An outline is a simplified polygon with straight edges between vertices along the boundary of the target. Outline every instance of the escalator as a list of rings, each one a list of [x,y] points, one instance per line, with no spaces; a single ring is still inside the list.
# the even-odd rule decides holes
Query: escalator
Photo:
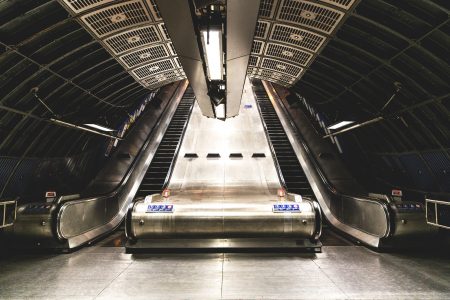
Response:
[[[281,164],[288,182],[290,193],[281,196],[276,192],[285,185],[277,168],[276,157],[273,152],[248,80],[244,94],[245,104],[241,103],[239,115],[225,121],[204,117],[198,104],[195,104],[180,149],[175,151],[173,145],[161,143],[161,147],[171,150],[174,156],[178,156],[176,163],[167,157],[166,162],[155,160],[159,169],[153,169],[153,161],[147,173],[152,180],[144,180],[137,197],[128,210],[125,229],[128,240],[126,246],[127,252],[180,250],[197,249],[209,249],[215,251],[229,251],[226,249],[286,249],[297,250],[301,248],[311,251],[319,251],[321,246],[319,239],[321,232],[321,213],[318,204],[307,197],[299,198],[293,191],[306,195],[312,194],[300,167],[292,167],[292,149],[285,146],[275,148],[279,151],[286,153]],[[153,194],[160,191],[164,187],[170,191],[169,195]],[[182,127],[187,118],[181,118],[177,126]],[[161,169],[171,165],[173,170]],[[281,128],[270,128],[272,133]],[[282,134],[275,137],[283,138]]]
[[[192,111],[192,109],[195,98],[192,88],[188,88],[178,106],[167,130],[146,172],[139,188],[136,194],[136,197],[142,197],[153,194],[158,193],[162,191],[170,176],[171,170],[175,162],[180,145],[182,142],[185,130]]]
[[[274,154],[279,165],[279,171],[285,179],[285,186],[289,191],[313,197],[321,207],[322,212],[329,224],[346,235],[369,246],[377,248],[404,247],[427,244],[423,241],[434,234],[424,220],[424,211],[422,203],[413,202],[404,204],[393,202],[388,196],[363,193],[354,185],[349,184],[346,193],[336,187],[327,176],[331,173],[325,173],[323,167],[319,163],[315,155],[319,153],[317,145],[328,142],[319,136],[304,123],[302,127],[297,127],[298,121],[291,114],[294,108],[290,108],[279,96],[275,88],[268,82],[255,80],[253,84],[255,94],[262,118],[264,121],[268,136],[272,144]],[[328,162],[327,171],[333,166],[333,178],[338,178],[343,175],[345,166]],[[317,153],[313,152],[308,143],[314,144]]]
[[[306,176],[302,169],[298,160],[273,106],[263,87],[260,85],[254,85],[254,91],[256,100],[262,119],[268,139],[278,164],[285,187],[289,192],[301,195],[306,197],[313,198],[314,195]]]
[[[18,207],[16,223],[5,232],[9,247],[14,248],[37,248],[58,249],[63,251],[79,247],[84,244],[92,242],[110,233],[117,228],[122,222],[130,205],[138,192],[139,184],[146,178],[139,193],[159,192],[164,183],[165,178],[170,172],[172,160],[181,142],[183,130],[186,125],[194,99],[192,90],[188,88],[188,82],[184,80],[162,90],[161,99],[152,103],[152,108],[142,116],[127,135],[127,139],[121,143],[113,156],[91,185],[88,192],[83,195],[68,195],[60,196],[50,203],[35,203]]]

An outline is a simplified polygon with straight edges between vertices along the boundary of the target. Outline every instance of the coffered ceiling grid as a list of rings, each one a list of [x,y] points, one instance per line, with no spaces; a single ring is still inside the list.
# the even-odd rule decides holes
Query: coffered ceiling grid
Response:
[[[249,77],[262,79],[277,83],[286,87],[291,87],[300,79],[317,56],[342,24],[346,17],[358,2],[357,0],[324,0],[320,1],[304,0],[261,0],[258,22],[256,27],[253,45],[247,73]]]
[[[186,78],[163,22],[157,6],[154,0],[137,0],[123,1],[101,0],[58,0],[78,21],[124,68],[138,83],[149,89],[155,89],[169,83]]]

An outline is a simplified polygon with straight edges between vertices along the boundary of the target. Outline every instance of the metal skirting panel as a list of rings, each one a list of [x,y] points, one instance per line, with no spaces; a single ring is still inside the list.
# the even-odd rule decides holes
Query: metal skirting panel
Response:
[[[58,0],[79,22],[94,38],[100,42],[107,51],[132,75],[135,80],[145,87],[152,90],[166,84],[186,78],[181,66],[174,63],[168,64],[167,60],[175,62],[178,58],[177,54],[171,44],[170,36],[164,26],[159,9],[154,0],[113,1],[109,0]],[[177,76],[169,76],[163,75],[164,79],[154,80],[148,80],[149,76],[154,76],[171,70]],[[154,68],[144,76],[140,75],[141,70]]]
[[[335,34],[337,30],[357,4],[359,0],[261,0],[257,25],[255,32],[252,50],[252,64],[248,65],[247,73],[249,77],[267,80],[288,87],[294,85],[305,73],[314,60],[326,44]]]

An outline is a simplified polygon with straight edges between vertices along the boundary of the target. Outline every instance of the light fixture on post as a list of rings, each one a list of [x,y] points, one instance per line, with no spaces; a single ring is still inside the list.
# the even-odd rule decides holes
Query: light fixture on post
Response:
[[[89,123],[87,124],[83,124],[86,126],[97,129],[98,130],[106,132],[112,132],[116,130],[100,125],[96,124]]]
[[[334,130],[336,130],[351,124],[355,122],[353,121],[342,121],[340,122],[339,122],[327,127],[327,129]]]

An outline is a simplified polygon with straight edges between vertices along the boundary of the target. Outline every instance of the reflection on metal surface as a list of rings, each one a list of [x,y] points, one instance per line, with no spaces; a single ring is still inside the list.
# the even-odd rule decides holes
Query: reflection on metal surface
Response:
[[[70,248],[76,247],[113,229],[119,225],[123,218],[127,210],[129,204],[133,199],[145,173],[167,128],[174,113],[187,87],[187,80],[179,88],[178,93],[173,99],[156,128],[156,132],[153,132],[144,146],[131,169],[119,187],[110,195],[97,198],[97,197],[68,202],[62,205],[58,213],[57,220],[57,230],[58,238],[62,240],[67,240]]]
[[[290,122],[288,114],[271,84],[263,81],[264,86],[298,158],[325,216],[332,225],[338,229],[370,246],[379,247],[408,238],[411,243],[415,237],[424,237],[432,232],[425,222],[421,211],[400,211],[386,199],[370,197],[357,197],[338,193],[330,184],[318,165],[300,134],[295,128],[294,124]]]
[[[53,204],[36,205],[32,204],[19,207],[17,214],[17,219],[8,234],[19,242],[27,245],[56,248],[74,248],[98,238],[116,228],[122,221],[129,204],[133,199],[148,166],[180,101],[188,83],[184,81],[177,89],[172,96],[172,100],[167,106],[158,122],[155,126],[156,130],[149,135],[140,146],[134,162],[128,169],[127,173],[113,192],[99,196],[81,199],[72,197],[67,197],[59,199]]]
[[[299,207],[299,212],[273,212],[273,203],[278,203],[277,205],[289,205],[287,201],[279,202],[275,199],[263,201],[259,195],[255,195],[244,202],[237,191],[234,198],[211,200],[210,194],[221,194],[211,189],[209,195],[202,201],[186,199],[181,193],[171,198],[170,203],[171,209],[164,212],[148,213],[148,204],[141,201],[135,204],[133,209],[132,228],[132,237],[137,239],[154,238],[221,238],[244,237],[276,237],[309,238],[314,235],[315,227],[315,214],[312,202],[308,201],[293,204]],[[164,207],[164,203],[156,202],[153,206],[159,204]]]
[[[285,237],[317,240],[321,232],[320,210],[312,201],[292,202],[296,197],[278,197],[277,191],[281,186],[265,133],[250,85],[248,80],[244,88],[243,103],[237,117],[223,121],[203,117],[198,106],[195,106],[179,154],[169,186],[172,195],[165,200],[160,198],[152,201],[152,205],[172,205],[172,211],[165,213],[148,213],[148,204],[144,199],[137,201],[127,217],[127,224],[131,224],[126,234],[133,240],[168,238],[212,238],[255,237],[276,238]],[[273,205],[298,205],[298,211],[273,212]],[[183,159],[187,153],[196,153],[196,159]],[[230,154],[239,154],[239,159],[230,159]],[[258,158],[252,157],[255,153],[259,153]]]

